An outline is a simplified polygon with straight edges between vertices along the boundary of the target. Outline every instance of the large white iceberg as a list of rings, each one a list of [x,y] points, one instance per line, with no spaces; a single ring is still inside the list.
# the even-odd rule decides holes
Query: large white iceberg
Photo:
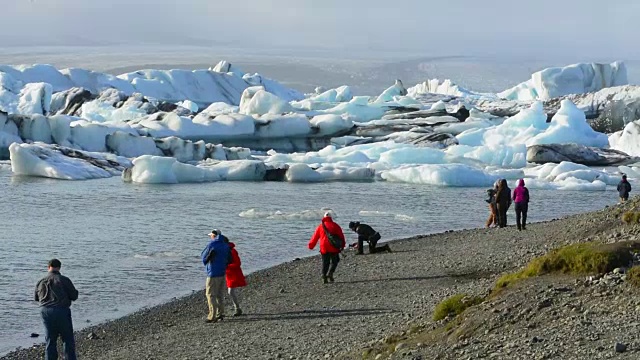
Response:
[[[316,182],[339,181],[361,181],[374,180],[375,176],[375,170],[367,167],[338,166],[334,165],[327,165],[314,169],[305,164],[293,164],[288,169],[285,176],[287,181],[292,182]]]
[[[9,148],[12,170],[14,174],[68,180],[78,180],[103,178],[120,175],[122,170],[131,163],[128,159],[109,154],[83,152],[71,149],[41,144],[24,144],[12,143]]]
[[[461,164],[439,164],[437,165],[426,165],[403,167],[382,172],[381,176],[384,180],[392,182],[401,182],[417,184],[425,184],[442,186],[469,187],[490,186],[499,178],[485,172],[484,170]]]
[[[607,147],[609,142],[606,134],[601,133],[594,131],[586,121],[585,113],[580,110],[569,100],[563,100],[560,109],[552,118],[548,129],[527,141],[527,145],[562,143],[574,143],[588,146],[599,147]]]
[[[610,135],[609,138],[609,144],[611,148],[622,151],[630,155],[635,156],[640,156],[640,121],[635,121],[627,124],[623,130]]]
[[[492,94],[474,92],[459,86],[448,79],[443,80],[437,79],[431,79],[413,86],[408,89],[408,94],[413,97],[418,97],[427,94],[438,94],[455,96],[460,97],[478,97],[495,98],[496,96]]]
[[[609,87],[624,85],[628,84],[626,66],[621,62],[614,62],[610,64],[590,63],[583,63],[575,64],[564,67],[555,67],[549,68],[533,73],[531,79],[503,92],[499,93],[498,96],[505,99],[525,101],[534,100],[545,100],[570,94],[580,94],[590,92],[594,92]]]
[[[30,83],[48,83],[52,92],[56,92],[68,90],[74,87],[82,87],[95,94],[99,93],[107,89],[116,89],[130,96],[136,92],[155,99],[174,103],[188,100],[200,106],[206,106],[215,102],[224,102],[235,105],[239,105],[242,92],[248,87],[257,85],[262,86],[269,92],[287,101],[300,100],[305,97],[302,93],[285,87],[273,80],[265,78],[257,74],[248,75],[237,72],[220,72],[212,70],[141,70],[116,76],[80,69],[67,69],[59,70],[50,65],[37,64],[16,66],[0,65],[0,82],[11,82],[14,94]],[[26,89],[27,93],[33,94],[37,89]],[[216,69],[223,69],[222,65]]]
[[[217,162],[205,162],[198,165],[184,164],[173,158],[145,155],[133,160],[133,167],[127,170],[123,175],[125,181],[130,181],[138,183],[168,184],[183,183],[226,181],[259,181],[263,180],[266,174],[266,167],[263,162],[255,160],[241,160]]]

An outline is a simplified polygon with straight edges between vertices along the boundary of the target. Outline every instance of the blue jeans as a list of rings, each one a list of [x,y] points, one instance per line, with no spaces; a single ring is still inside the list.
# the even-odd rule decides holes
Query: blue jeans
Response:
[[[72,321],[71,312],[69,308],[57,307],[41,307],[41,313],[45,330],[45,335],[46,345],[45,360],[58,360],[57,341],[58,337],[61,337],[64,344],[64,350],[65,360],[76,360],[75,342]]]

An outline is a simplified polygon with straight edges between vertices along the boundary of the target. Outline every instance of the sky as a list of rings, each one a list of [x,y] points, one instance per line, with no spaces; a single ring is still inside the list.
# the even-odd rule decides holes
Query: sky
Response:
[[[232,0],[162,0],[146,1],[126,0],[1,0],[3,29],[0,35],[0,44],[8,46],[77,45],[178,45],[231,46],[239,48],[266,49],[290,49],[294,52],[317,49],[349,51],[353,54],[404,51],[421,52],[431,56],[452,55],[523,55],[532,57],[573,56],[597,58],[640,59],[640,49],[637,45],[637,37],[640,33],[640,22],[632,17],[640,13],[640,0],[620,0],[604,2],[600,0],[440,0]]]

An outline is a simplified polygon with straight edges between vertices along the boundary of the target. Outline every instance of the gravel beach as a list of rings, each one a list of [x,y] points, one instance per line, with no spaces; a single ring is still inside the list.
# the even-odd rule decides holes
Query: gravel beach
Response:
[[[303,258],[253,273],[247,277],[249,285],[241,295],[245,317],[226,317],[221,323],[205,324],[207,307],[203,291],[116,320],[79,331],[76,335],[79,358],[96,360],[110,359],[360,359],[366,349],[383,343],[388,336],[406,334],[411,327],[434,329],[443,324],[431,321],[433,309],[442,299],[460,292],[485,296],[501,273],[518,269],[531,259],[561,245],[588,240],[617,241],[635,239],[640,232],[637,226],[624,226],[619,219],[622,209],[636,207],[640,203],[635,199],[622,206],[618,205],[600,211],[529,225],[526,231],[517,231],[514,226],[503,229],[480,229],[449,232],[390,242],[393,253],[358,256],[348,250],[340,262],[333,284],[323,284],[320,277],[320,257]],[[514,327],[492,339],[501,346],[494,351],[485,333],[478,336],[478,348],[457,345],[458,341],[444,336],[429,343],[414,344],[377,358],[419,359],[440,358],[452,359],[488,357],[501,358],[563,358],[601,358],[599,351],[615,356],[614,343],[604,326],[597,344],[592,344],[569,337],[554,343],[551,334],[540,333],[539,337],[547,340],[538,354],[530,349],[506,352],[504,344],[521,341],[534,342],[532,332],[521,333]],[[510,290],[502,300],[477,306],[491,314],[500,314],[504,307],[537,309],[541,300],[534,295],[550,286],[545,281],[560,282],[564,287],[575,284],[576,278],[541,279]],[[600,299],[610,304],[617,297],[625,303],[626,320],[630,317],[637,327],[614,330],[627,332],[625,358],[638,358],[640,303],[635,302],[640,292],[623,284]],[[42,359],[44,351],[41,345],[8,354],[1,359]],[[566,322],[566,329],[548,317],[558,335],[575,327],[573,322]],[[614,304],[612,310],[592,313],[590,319],[616,312],[619,307]],[[571,346],[582,346],[585,355],[577,357]],[[576,297],[591,298],[590,293],[574,291]],[[635,297],[630,304],[626,293]],[[566,296],[565,292],[559,291],[557,297]],[[228,303],[227,314],[231,315],[232,309]],[[498,305],[505,301],[515,305]],[[514,320],[506,317],[505,322]]]

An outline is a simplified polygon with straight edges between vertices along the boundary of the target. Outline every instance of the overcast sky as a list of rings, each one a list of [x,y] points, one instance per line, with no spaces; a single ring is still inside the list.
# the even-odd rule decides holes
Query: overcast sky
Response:
[[[3,30],[0,34],[0,43],[7,46],[22,45],[65,45],[174,44],[203,45],[226,44],[241,48],[346,48],[355,53],[364,52],[407,50],[423,52],[427,55],[525,55],[543,57],[563,56],[598,57],[621,59],[640,59],[640,49],[637,45],[640,32],[640,0],[537,0],[529,1],[507,0],[293,0],[158,0],[152,1],[114,0],[0,0]]]

